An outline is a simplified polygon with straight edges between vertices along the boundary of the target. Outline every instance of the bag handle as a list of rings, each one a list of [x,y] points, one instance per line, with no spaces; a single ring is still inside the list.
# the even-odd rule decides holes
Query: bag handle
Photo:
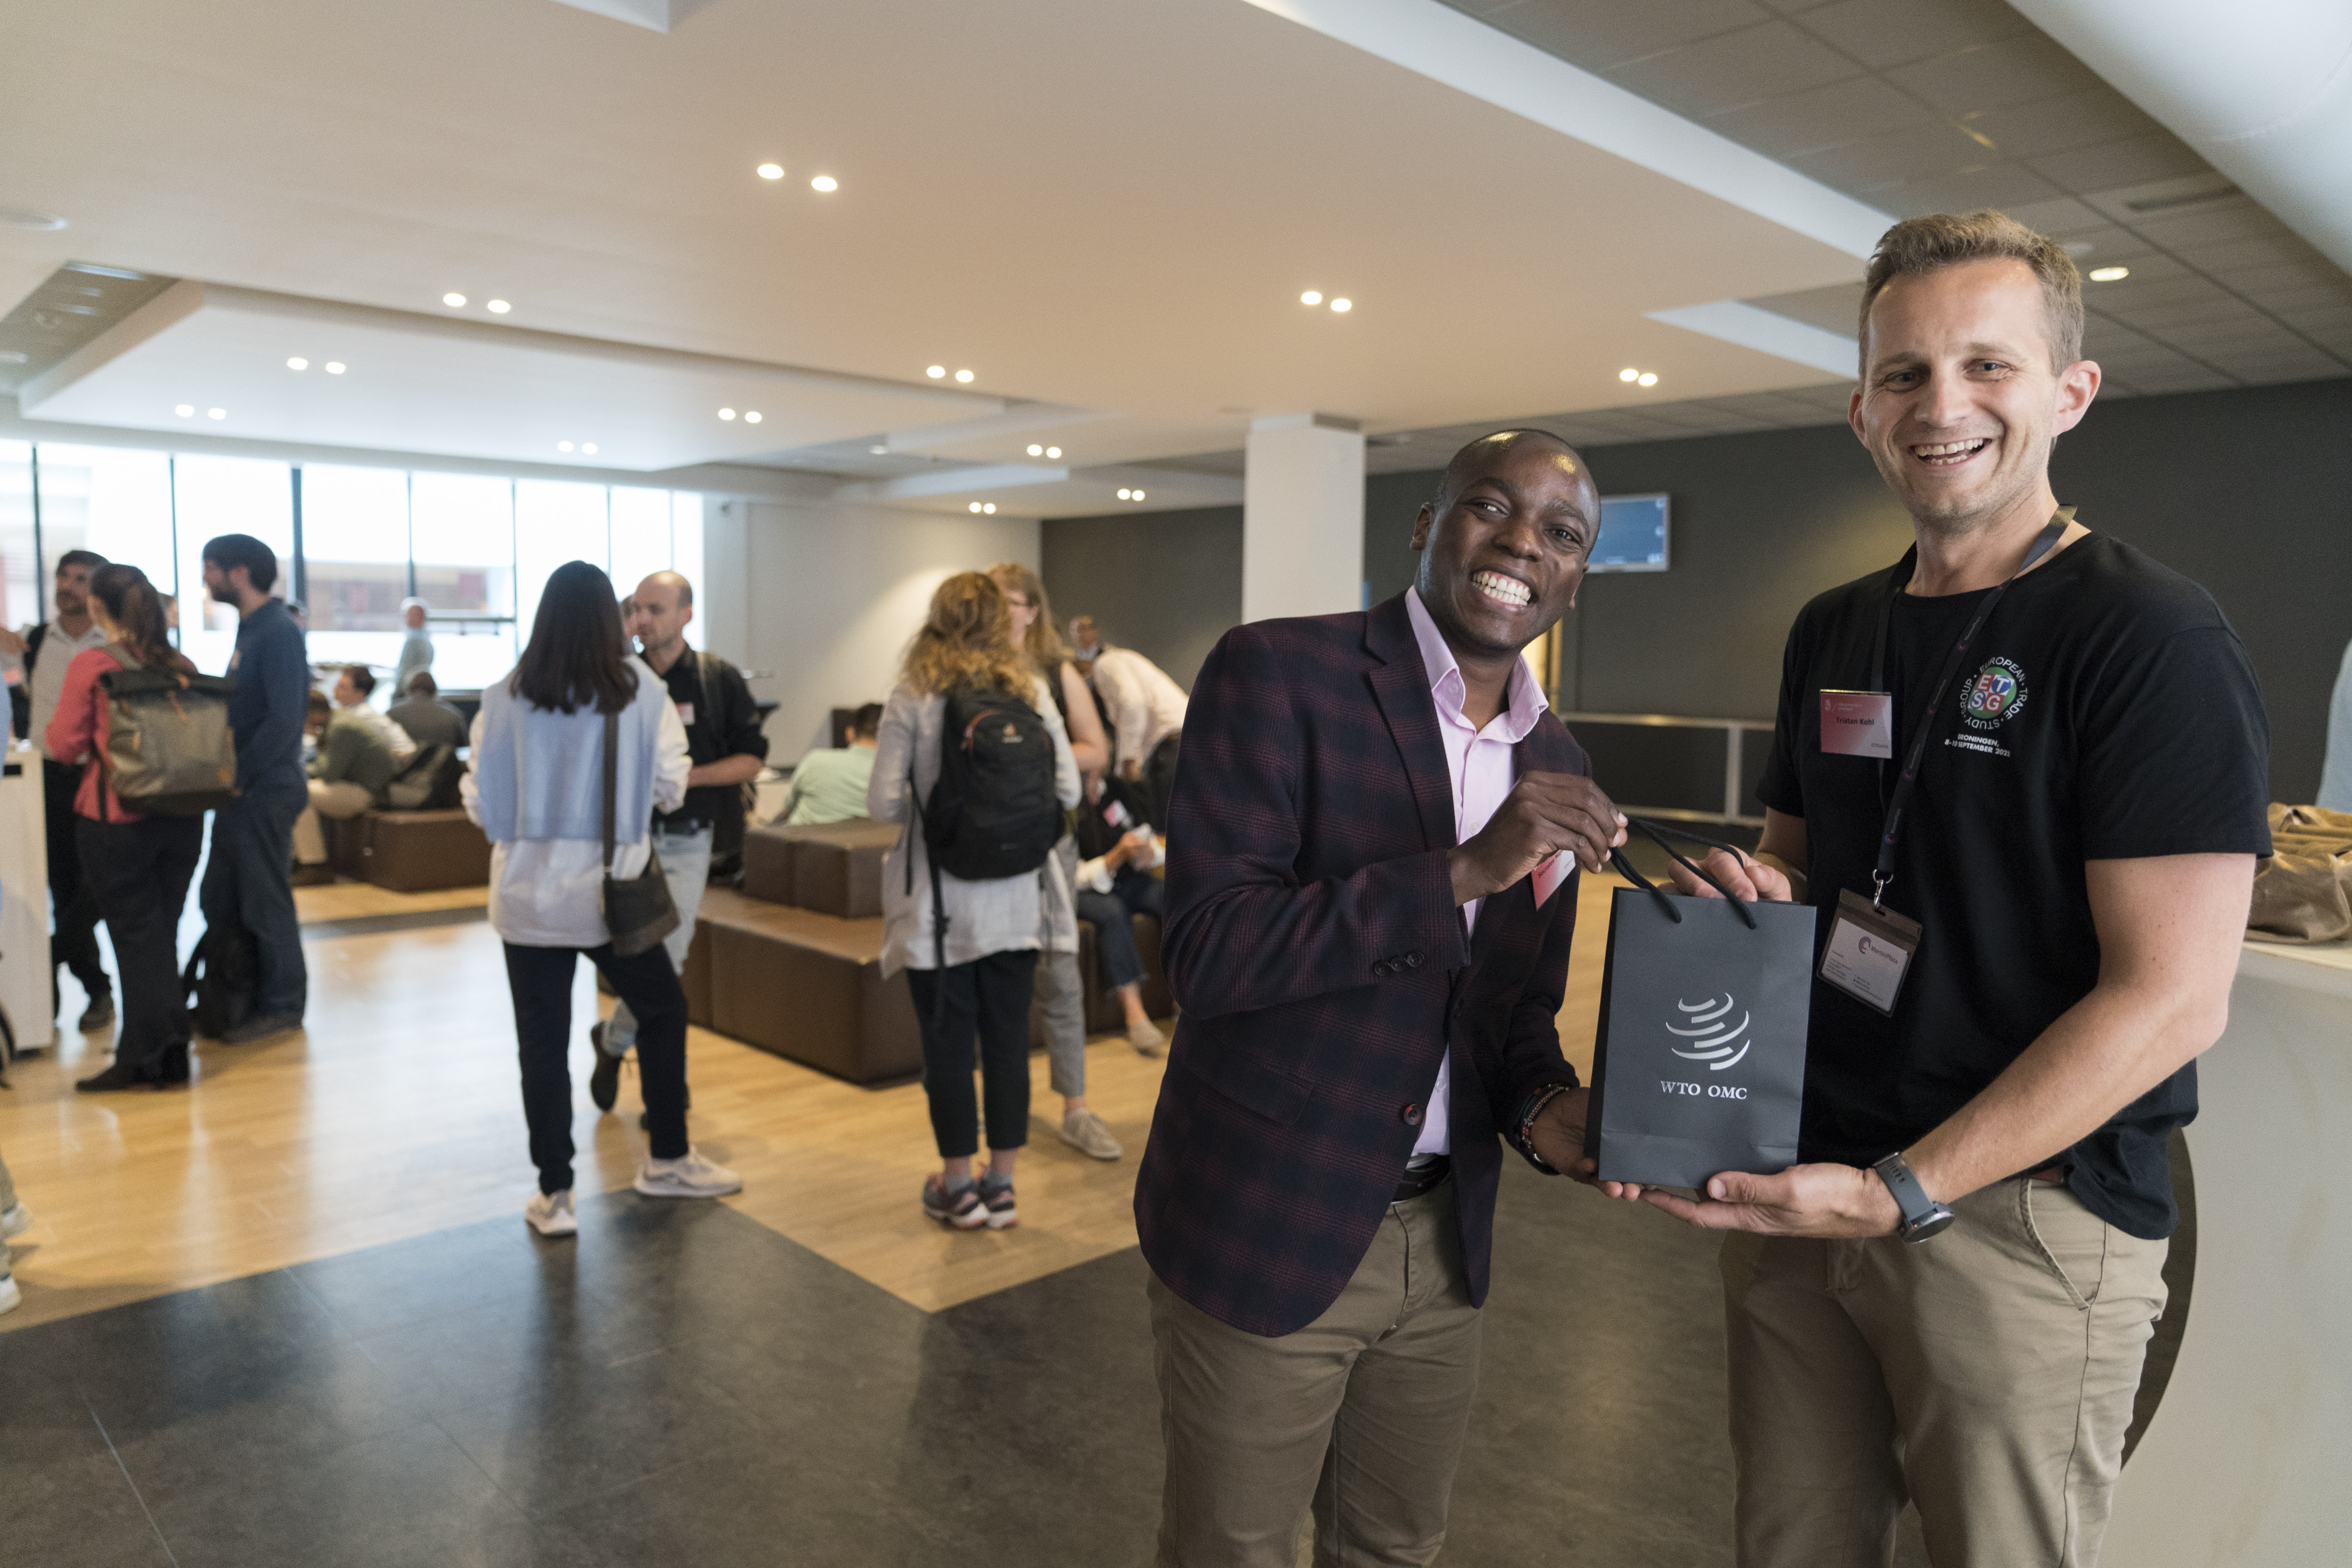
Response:
[[[604,739],[602,808],[603,868],[607,878],[611,875],[615,855],[618,713],[607,711],[604,716]]]
[[[1656,824],[1637,816],[1628,816],[1627,821],[1666,851],[1673,859],[1700,879],[1733,905],[1743,922],[1751,930],[1758,929],[1750,900],[1738,898],[1707,870],[1675,849],[1667,839],[1667,834],[1746,858],[1736,847],[1710,839],[1681,827]],[[1664,890],[1640,874],[1620,849],[1612,848],[1610,864],[1620,875],[1653,894],[1675,923],[1681,923],[1682,914]]]

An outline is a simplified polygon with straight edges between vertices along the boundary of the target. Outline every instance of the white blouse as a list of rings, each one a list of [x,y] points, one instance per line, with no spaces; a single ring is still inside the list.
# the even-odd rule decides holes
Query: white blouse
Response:
[[[493,845],[488,917],[503,942],[521,946],[590,949],[611,940],[603,911],[603,847],[600,840],[527,839]],[[690,763],[688,735],[673,703],[662,702],[651,798],[657,811],[673,811],[683,804]],[[625,878],[643,873],[652,851],[649,831],[633,844],[617,844],[611,875]],[[480,823],[478,782],[470,767],[461,780],[461,798],[470,818]],[[469,740],[478,755],[482,743],[483,720],[477,714]]]

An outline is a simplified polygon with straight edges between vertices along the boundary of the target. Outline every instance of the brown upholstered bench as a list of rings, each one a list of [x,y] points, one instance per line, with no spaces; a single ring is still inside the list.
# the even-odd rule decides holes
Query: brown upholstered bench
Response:
[[[884,981],[879,968],[884,922],[877,917],[850,919],[781,905],[716,886],[707,892],[684,973],[691,1018],[707,1028],[860,1084],[904,1077],[921,1070],[920,1043],[913,1005],[903,974]]]
[[[413,892],[484,885],[488,881],[491,847],[481,829],[461,809],[370,811],[350,819],[327,819],[331,864],[338,873],[395,891]]]
[[[903,831],[898,826],[861,818],[822,826],[766,826],[746,834],[743,890],[753,897],[853,920],[880,915],[882,862]]]

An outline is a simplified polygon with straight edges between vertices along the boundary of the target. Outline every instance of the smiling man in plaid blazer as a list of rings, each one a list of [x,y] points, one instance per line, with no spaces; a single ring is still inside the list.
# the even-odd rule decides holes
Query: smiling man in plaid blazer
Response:
[[[1415,522],[1416,586],[1369,612],[1257,623],[1227,633],[1195,684],[1171,807],[1164,963],[1182,1011],[1136,1191],[1136,1216],[1147,1261],[1168,1458],[1158,1561],[1182,1568],[1291,1568],[1301,1516],[1314,1504],[1319,1563],[1423,1563],[1435,1557],[1474,1388],[1503,1139],[1547,1171],[1580,1161],[1585,1097],[1555,1032],[1574,923],[1576,864],[1596,868],[1624,836],[1623,819],[1590,780],[1586,757],[1548,707],[1521,651],[1572,605],[1600,521],[1599,497],[1580,458],[1554,436],[1507,430],[1465,447]]]

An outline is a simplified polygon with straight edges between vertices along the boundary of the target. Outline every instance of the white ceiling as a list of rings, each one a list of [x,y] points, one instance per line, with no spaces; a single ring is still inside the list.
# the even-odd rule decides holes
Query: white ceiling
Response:
[[[161,398],[229,407],[257,436],[559,460],[549,447],[591,425],[619,431],[592,461],[656,469],[940,425],[924,367],[971,368],[989,415],[1022,399],[1068,411],[1064,423],[977,425],[968,441],[925,435],[933,460],[1027,462],[1029,442],[1056,443],[1084,470],[1234,445],[1253,415],[1328,411],[1370,428],[1433,427],[1502,408],[1598,409],[1815,387],[1830,374],[1645,319],[1648,312],[1848,283],[1859,270],[1848,253],[1238,0],[709,0],[665,35],[543,0],[4,0],[0,26],[0,205],[47,210],[70,220],[56,232],[0,228],[1,306],[72,258],[274,294],[420,315],[345,356],[355,368],[324,404],[317,370],[284,372],[286,310],[201,309],[60,388],[27,414],[146,426]],[[759,363],[807,396],[762,428],[767,447],[719,420],[709,363],[534,361],[513,328]],[[468,296],[466,337],[411,330],[438,323],[446,290]],[[1303,289],[1349,295],[1347,316],[1297,302]],[[360,353],[400,378],[362,395]],[[1657,371],[1645,393],[1617,380],[1626,364]],[[492,296],[514,311],[494,321],[479,309]]]

